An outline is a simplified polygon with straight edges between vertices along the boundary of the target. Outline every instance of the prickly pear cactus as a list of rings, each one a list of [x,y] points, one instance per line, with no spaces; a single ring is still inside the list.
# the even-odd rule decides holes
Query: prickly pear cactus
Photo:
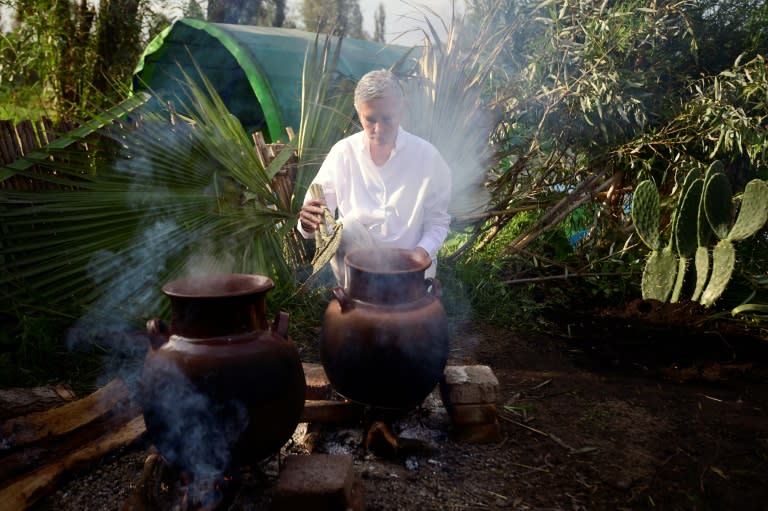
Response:
[[[698,218],[699,206],[704,184],[704,180],[700,178],[691,178],[695,171],[691,171],[685,181],[685,187],[682,194],[682,198],[676,211],[674,229],[675,245],[679,258],[678,262],[677,277],[670,300],[673,304],[678,302],[681,294],[689,261],[694,257],[698,246]]]
[[[728,234],[727,239],[732,242],[742,240],[753,235],[765,224],[768,219],[768,183],[759,179],[755,179],[746,184],[745,191],[744,190],[737,220]]]
[[[638,184],[634,192],[631,210],[632,219],[636,232],[643,242],[652,250],[656,251],[660,249],[660,242],[659,227],[660,217],[659,196],[658,191],[654,183],[649,179]]]
[[[688,263],[693,258],[696,278],[692,299],[710,307],[719,298],[729,283],[735,266],[736,254],[734,243],[756,234],[768,221],[768,182],[758,179],[750,181],[745,188],[735,223],[732,224],[734,205],[730,183],[721,162],[713,162],[701,179],[698,169],[690,172],[684,178],[681,194],[672,216],[671,235],[669,245],[661,250],[659,194],[656,186],[650,181],[642,181],[635,191],[632,207],[632,216],[636,231],[642,240],[651,250],[642,277],[642,298],[676,302],[680,299],[688,271]],[[715,235],[720,240],[710,252],[710,241]]]
[[[719,239],[725,239],[730,231],[732,216],[732,195],[730,181],[724,173],[720,172],[708,173],[705,179],[704,192],[704,207],[707,219],[713,231]]]
[[[700,303],[705,306],[711,306],[721,296],[730,280],[735,264],[735,249],[732,243],[726,239],[722,239],[714,248],[712,254],[712,271],[708,283],[701,296]]]
[[[676,214],[676,220],[674,232],[676,243],[676,248],[680,257],[691,258],[694,254],[698,245],[698,233],[699,229],[698,222],[699,206],[704,186],[704,180],[700,178],[691,181],[687,188],[683,192],[683,196]]]
[[[699,246],[696,251],[694,259],[694,264],[696,275],[696,279],[695,288],[691,299],[698,302],[707,282],[709,275],[709,250],[707,246]]]
[[[641,287],[643,299],[653,299],[661,301],[667,301],[674,286],[678,266],[677,259],[673,251],[671,245],[660,251],[656,250],[651,252],[649,256],[642,276]]]

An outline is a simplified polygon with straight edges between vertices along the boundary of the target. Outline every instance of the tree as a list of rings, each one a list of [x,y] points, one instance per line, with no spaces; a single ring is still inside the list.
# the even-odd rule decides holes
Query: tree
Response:
[[[549,231],[562,227],[566,220],[581,214],[580,227],[586,234],[579,246],[585,267],[608,260],[615,261],[632,246],[632,224],[626,208],[636,183],[652,178],[662,194],[662,216],[669,215],[689,171],[707,168],[715,158],[723,161],[726,173],[735,190],[741,190],[750,178],[765,177],[768,136],[763,125],[768,114],[766,68],[762,57],[768,49],[765,25],[766,5],[765,1],[693,0],[657,0],[649,3],[632,0],[574,0],[498,2],[471,0],[469,18],[495,12],[499,26],[513,30],[513,37],[503,54],[503,65],[494,72],[505,77],[506,92],[504,129],[499,132],[509,157],[492,173],[493,207],[498,213],[482,228],[484,237],[473,249],[481,250],[515,219],[514,213],[534,207],[533,223],[505,242],[507,256],[518,254]],[[759,262],[759,255],[748,256]]]
[[[200,4],[197,0],[189,0],[184,8],[182,13],[185,18],[204,19],[205,15],[202,8]]]
[[[215,22],[237,24],[250,24],[253,19],[258,15],[262,5],[262,0],[209,0],[207,10],[207,17],[208,21]]]
[[[11,0],[7,5],[15,10],[15,23],[12,31],[0,41],[0,64],[3,70],[2,81],[13,83],[13,88],[30,87],[37,91],[38,97],[54,111],[46,113],[75,120],[81,116],[88,116],[94,109],[113,102],[122,95],[145,43],[142,34],[155,35],[143,25],[149,13],[142,0],[101,0],[97,11],[85,0]]]
[[[386,16],[385,9],[383,3],[380,3],[374,16],[374,33],[373,40],[380,43],[385,43],[385,36]]]
[[[286,0],[274,0],[275,10],[273,21],[273,26],[278,27],[284,26],[286,15]]]
[[[286,0],[209,0],[207,8],[207,20],[212,22],[282,27],[286,20]]]
[[[357,38],[365,38],[362,26],[362,15],[358,0],[304,0],[301,9],[305,30]]]
[[[95,61],[93,84],[96,89],[107,94],[117,81],[122,81],[131,76],[143,48],[141,37],[142,23],[142,14],[140,10],[140,0],[101,0],[97,25],[97,53]]]

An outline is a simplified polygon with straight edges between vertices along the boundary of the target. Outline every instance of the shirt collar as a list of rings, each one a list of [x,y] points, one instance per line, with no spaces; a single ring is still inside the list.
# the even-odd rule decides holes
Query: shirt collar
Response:
[[[405,146],[406,142],[406,131],[399,125],[395,145],[390,156],[390,159],[400,150]],[[364,131],[360,131],[362,141],[362,145],[360,148],[360,152],[370,151],[370,142]]]

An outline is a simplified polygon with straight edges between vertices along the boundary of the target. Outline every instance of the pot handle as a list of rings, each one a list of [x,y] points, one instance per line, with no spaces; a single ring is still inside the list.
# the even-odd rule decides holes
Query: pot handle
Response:
[[[332,289],[333,295],[339,303],[341,307],[341,312],[347,312],[353,308],[353,302],[342,287],[336,287]]]
[[[146,322],[146,329],[152,349],[158,349],[168,341],[170,336],[170,330],[166,322],[159,318],[152,318]]]
[[[425,285],[428,293],[437,298],[440,298],[442,295],[442,284],[437,279],[432,277],[425,278]]]
[[[279,336],[287,339],[288,335],[289,313],[284,311],[280,311],[276,316],[273,325],[273,331]]]

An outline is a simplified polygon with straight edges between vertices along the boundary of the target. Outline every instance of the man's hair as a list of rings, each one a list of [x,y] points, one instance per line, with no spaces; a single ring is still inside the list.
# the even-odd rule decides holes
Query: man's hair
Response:
[[[403,100],[403,90],[396,76],[390,71],[386,69],[378,69],[366,73],[359,81],[356,86],[354,94],[354,105],[357,109],[360,104],[377,98],[390,97]]]

